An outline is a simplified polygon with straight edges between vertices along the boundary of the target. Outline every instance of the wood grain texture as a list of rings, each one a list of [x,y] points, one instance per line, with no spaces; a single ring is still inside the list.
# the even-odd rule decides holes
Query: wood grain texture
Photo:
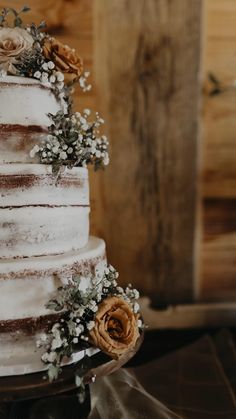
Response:
[[[213,73],[222,83],[232,87],[226,93],[212,97],[205,97],[203,113],[203,173],[202,184],[203,204],[204,240],[202,244],[202,272],[199,283],[199,298],[206,301],[223,300],[232,301],[236,299],[236,213],[235,209],[236,197],[236,144],[235,140],[236,124],[235,112],[236,106],[236,91],[233,87],[236,71],[236,2],[231,0],[206,0],[205,19],[206,27],[204,45],[204,76],[206,81],[209,72]]]
[[[235,301],[236,297],[235,277],[236,269],[236,219],[235,215],[236,211],[236,199],[214,198],[209,198],[204,200],[204,242],[202,248],[203,274],[203,279],[201,285],[201,299],[205,301]]]
[[[160,302],[191,301],[193,296],[194,260],[195,243],[194,236],[196,221],[196,197],[198,142],[197,138],[199,87],[198,79],[200,40],[201,2],[192,1],[170,2],[154,1],[97,0],[95,4],[95,72],[100,110],[104,110],[109,124],[112,158],[110,167],[102,179],[103,201],[103,232],[108,245],[108,252],[111,262],[115,264],[120,271],[124,282],[131,281]]]

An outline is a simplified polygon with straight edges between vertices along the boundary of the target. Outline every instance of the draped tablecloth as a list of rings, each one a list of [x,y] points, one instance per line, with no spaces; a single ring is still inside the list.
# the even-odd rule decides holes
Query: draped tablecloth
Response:
[[[88,419],[236,419],[236,355],[235,344],[230,332],[226,330],[213,337],[206,335],[190,345],[150,362],[134,368],[123,368],[111,375],[100,378],[94,383],[90,385],[91,401],[91,409]],[[35,419],[80,419],[85,418],[83,409],[79,407],[78,398],[75,394],[70,394],[43,399],[24,405],[16,403],[12,406],[1,404],[0,409],[0,419],[12,418]]]
[[[205,336],[196,342],[182,349],[156,360],[133,369],[121,369],[112,375],[100,379],[91,386],[92,408],[89,419],[186,419],[236,419],[236,354],[234,342],[230,334],[226,331],[221,333],[214,339],[209,336]]]

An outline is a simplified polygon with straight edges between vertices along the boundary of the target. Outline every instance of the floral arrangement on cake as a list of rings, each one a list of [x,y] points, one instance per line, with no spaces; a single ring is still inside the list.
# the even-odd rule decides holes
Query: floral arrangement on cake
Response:
[[[53,172],[58,175],[65,165],[69,168],[80,166],[85,167],[89,164],[93,164],[95,169],[104,168],[109,162],[107,137],[100,134],[99,128],[104,122],[96,112],[93,118],[90,110],[86,109],[82,112],[72,112],[72,104],[71,95],[74,83],[78,83],[84,93],[93,87],[87,83],[89,72],[83,70],[82,60],[73,48],[63,44],[59,41],[45,32],[45,25],[43,21],[38,27],[34,24],[27,26],[23,25],[22,15],[30,10],[26,5],[18,12],[11,8],[4,8],[0,17],[0,77],[2,78],[8,75],[33,78],[52,89],[60,102],[62,110],[56,115],[49,115],[52,121],[47,138],[41,144],[36,144],[30,154],[31,158],[37,158],[39,162],[52,165]]]
[[[111,266],[101,262],[97,267],[94,275],[90,274],[86,276],[76,276],[63,286],[59,288],[56,297],[48,302],[47,308],[59,313],[63,313],[58,322],[53,325],[48,334],[43,335],[37,344],[46,348],[46,351],[42,357],[43,362],[49,366],[48,371],[50,380],[56,379],[61,369],[60,366],[64,356],[69,357],[75,352],[77,347],[84,347],[92,345],[100,349],[112,358],[119,359],[121,356],[134,348],[140,335],[139,330],[143,328],[143,324],[140,315],[140,308],[137,300],[139,297],[139,292],[130,285],[124,289],[117,284],[118,272]]]

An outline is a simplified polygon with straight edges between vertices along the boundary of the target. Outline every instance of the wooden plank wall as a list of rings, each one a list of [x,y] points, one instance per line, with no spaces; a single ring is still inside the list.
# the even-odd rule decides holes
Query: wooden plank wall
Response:
[[[158,303],[192,301],[194,284],[196,215],[198,140],[197,136],[199,89],[198,79],[200,58],[201,3],[194,0],[183,0],[179,2],[165,2],[158,0],[139,1],[113,0],[96,0],[95,5],[95,73],[99,105],[108,119],[112,153],[112,162],[103,181],[103,191],[106,201],[103,208],[106,215],[103,221],[105,236],[111,261],[118,267],[125,281],[136,281],[141,289],[153,296]]]
[[[203,181],[202,185],[203,199],[204,239],[202,249],[202,272],[199,291],[199,299],[210,300],[236,300],[236,294],[236,90],[231,87],[236,78],[236,2],[232,0],[205,0],[205,37],[204,41],[203,78],[206,88],[203,104]],[[212,96],[206,94],[209,90],[208,73],[213,73],[228,90],[224,93]]]
[[[198,299],[203,300],[229,300],[236,299],[236,181],[236,167],[235,163],[236,151],[235,139],[236,125],[235,111],[236,107],[236,92],[230,90],[226,93],[213,97],[209,97],[204,90],[203,101],[203,145],[202,180],[201,184],[202,194],[202,206],[203,240],[201,244],[201,258],[199,262],[201,269],[201,274],[198,279]],[[31,0],[26,1],[32,7],[32,13],[28,15],[28,20],[38,22],[46,18],[50,32],[63,41],[75,47],[83,57],[86,68],[92,71],[92,81],[94,77],[94,54],[93,50],[95,42],[94,35],[94,0]],[[212,72],[226,84],[231,84],[235,78],[236,70],[236,0],[204,0],[204,10],[203,17],[205,28],[202,35],[203,39],[203,83],[205,87],[208,72]],[[91,229],[93,233],[106,237],[110,249],[109,254],[116,260],[117,247],[111,248],[109,233],[104,226],[108,211],[116,211],[108,201],[108,194],[104,189],[106,173],[95,174],[91,173],[91,200],[92,204],[91,223]],[[95,87],[92,91],[82,96],[77,93],[76,98],[76,108],[90,107],[96,109],[99,105]],[[120,269],[126,272],[125,277],[129,277],[138,287],[145,279],[132,275],[132,267],[126,259],[125,267]],[[10,6],[18,8],[22,6],[22,0],[0,0],[0,6]],[[115,155],[112,164],[114,171],[117,164]],[[119,236],[112,239],[121,246]]]

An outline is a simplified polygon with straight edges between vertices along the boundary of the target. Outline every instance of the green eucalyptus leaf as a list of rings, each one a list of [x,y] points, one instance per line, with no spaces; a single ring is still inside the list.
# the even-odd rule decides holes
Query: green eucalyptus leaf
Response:
[[[57,300],[51,300],[46,304],[46,308],[50,309],[51,310],[57,311],[61,311],[63,307],[63,306],[59,304]]]
[[[47,26],[45,21],[41,21],[38,27],[38,30],[45,29],[46,27]]]
[[[22,23],[22,19],[18,16],[14,19],[14,25],[17,27],[21,27]]]
[[[25,5],[24,5],[20,12],[27,12],[31,10],[31,8],[29,6]]]

